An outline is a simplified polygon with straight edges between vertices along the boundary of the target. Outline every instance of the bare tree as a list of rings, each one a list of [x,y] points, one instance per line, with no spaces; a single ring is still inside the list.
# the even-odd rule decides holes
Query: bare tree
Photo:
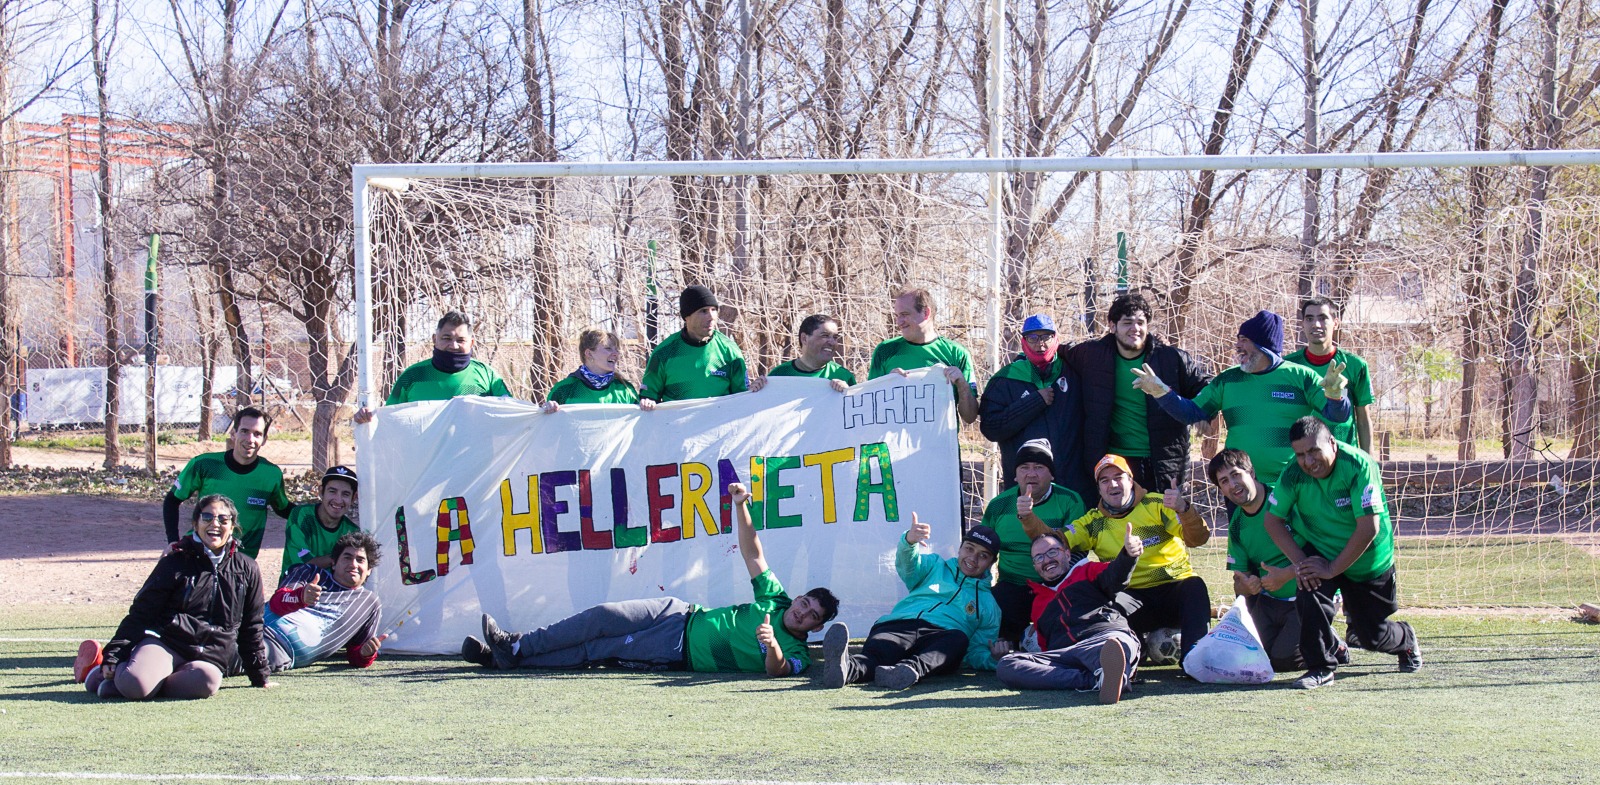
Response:
[[[1473,167],[1468,176],[1469,205],[1467,218],[1472,236],[1465,274],[1466,308],[1462,325],[1462,372],[1460,396],[1460,415],[1457,432],[1457,460],[1473,460],[1477,457],[1473,424],[1477,403],[1478,378],[1483,350],[1482,331],[1487,328],[1485,274],[1490,241],[1487,217],[1491,173],[1484,167]],[[1490,150],[1490,133],[1493,120],[1495,65],[1508,0],[1491,0],[1483,26],[1484,41],[1476,79],[1472,147],[1474,151]]]
[[[113,1],[108,13],[103,0],[94,0],[91,4],[91,46],[97,110],[97,152],[95,188],[102,273],[101,282],[105,324],[106,369],[103,467],[109,469],[116,468],[121,462],[120,440],[122,371],[122,343],[119,330],[120,308],[116,290],[116,258],[113,240],[112,179],[109,137],[110,105],[108,66],[116,40],[120,5]],[[146,370],[152,374],[156,371],[153,367]]]
[[[1267,35],[1283,4],[1283,0],[1269,0],[1257,24],[1255,0],[1244,0],[1231,54],[1229,69],[1202,148],[1202,155],[1220,155],[1226,142],[1239,98]],[[1213,209],[1219,195],[1244,180],[1245,173],[1235,174],[1218,189],[1216,171],[1208,170],[1197,173],[1194,190],[1183,218],[1182,235],[1175,256],[1175,279],[1170,301],[1173,336],[1185,333],[1193,281],[1199,273],[1199,252],[1212,217]]]
[[[1544,250],[1544,207],[1550,191],[1551,167],[1531,167],[1528,172],[1526,212],[1527,222],[1518,250],[1519,261],[1512,296],[1506,343],[1506,371],[1510,386],[1508,399],[1510,440],[1508,458],[1527,459],[1533,451],[1537,382],[1532,361],[1533,326],[1540,306],[1539,263]],[[1585,76],[1575,70],[1580,60],[1572,57],[1564,71],[1560,68],[1561,19],[1557,0],[1541,0],[1537,15],[1540,26],[1541,57],[1530,140],[1532,149],[1558,149],[1566,143],[1566,125],[1600,85],[1600,61]]]
[[[229,233],[240,218],[233,192],[239,131],[247,108],[263,87],[259,76],[278,43],[289,0],[266,0],[266,27],[254,47],[240,40],[247,18],[246,0],[218,0],[214,16],[174,0],[167,0],[173,21],[173,31],[184,60],[179,70],[188,78],[185,92],[197,118],[191,143],[210,175],[209,192],[202,209],[204,251],[212,268],[218,301],[237,372],[236,403],[241,406],[249,403],[255,382],[250,345],[235,279],[241,251]],[[214,18],[218,29],[210,31],[205,20]]]

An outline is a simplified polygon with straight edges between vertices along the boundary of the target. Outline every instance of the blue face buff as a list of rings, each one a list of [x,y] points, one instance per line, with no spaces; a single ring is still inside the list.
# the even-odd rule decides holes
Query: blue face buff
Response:
[[[471,364],[472,356],[470,352],[447,352],[435,348],[431,360],[431,365],[442,373],[456,373],[466,369]]]
[[[615,376],[615,372],[603,374],[598,374],[591,371],[585,366],[580,364],[578,367],[577,372],[584,384],[595,390],[602,390],[609,386]]]

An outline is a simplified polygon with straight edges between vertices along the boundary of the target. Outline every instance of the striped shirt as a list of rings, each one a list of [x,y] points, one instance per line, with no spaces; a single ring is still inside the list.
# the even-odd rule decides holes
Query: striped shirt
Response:
[[[309,564],[300,564],[291,569],[269,603],[264,615],[270,668],[273,672],[306,666],[331,654],[339,648],[358,649],[376,635],[381,606],[378,596],[365,588],[349,589],[336,582],[331,572]],[[307,607],[300,604],[299,590],[319,574],[324,591],[315,604]],[[359,664],[352,655],[352,664]]]

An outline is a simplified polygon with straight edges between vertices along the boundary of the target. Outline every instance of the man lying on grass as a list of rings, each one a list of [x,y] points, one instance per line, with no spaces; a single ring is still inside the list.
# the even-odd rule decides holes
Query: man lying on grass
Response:
[[[380,545],[370,533],[358,532],[342,535],[333,546],[331,568],[308,563],[295,565],[288,571],[281,586],[271,595],[264,615],[268,660],[272,672],[304,667],[343,648],[349,665],[361,668],[369,667],[376,659],[384,636],[376,636],[382,605],[377,595],[363,586],[380,559]]]
[[[484,639],[469,636],[462,644],[462,658],[491,669],[548,668],[575,668],[612,664],[635,668],[708,672],[748,672],[779,676],[797,675],[810,664],[805,638],[837,615],[839,602],[827,588],[815,588],[792,601],[767,564],[747,507],[751,495],[742,483],[729,485],[738,535],[738,546],[750,576],[755,601],[711,610],[673,597],[624,601],[600,604],[532,632],[514,634],[503,631],[488,613],[482,617]]]
[[[1125,686],[1133,679],[1141,652],[1141,638],[1129,627],[1128,616],[1139,604],[1125,592],[1134,567],[1144,548],[1133,526],[1125,530],[1123,548],[1113,560],[1106,562],[1082,560],[1068,570],[1070,555],[1064,538],[1056,532],[1047,532],[1034,539],[1030,554],[1043,581],[1029,584],[1034,593],[1032,616],[1040,652],[1015,652],[1000,659],[996,672],[1003,684],[1016,689],[1051,689],[1098,690],[1101,704],[1118,703]]]

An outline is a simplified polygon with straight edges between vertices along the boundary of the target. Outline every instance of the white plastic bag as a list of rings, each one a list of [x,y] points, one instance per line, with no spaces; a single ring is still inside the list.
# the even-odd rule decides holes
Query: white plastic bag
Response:
[[[1186,673],[1202,683],[1235,684],[1265,684],[1273,679],[1274,671],[1247,608],[1244,596],[1236,597],[1231,608],[1211,631],[1199,641],[1185,659],[1183,666]]]

